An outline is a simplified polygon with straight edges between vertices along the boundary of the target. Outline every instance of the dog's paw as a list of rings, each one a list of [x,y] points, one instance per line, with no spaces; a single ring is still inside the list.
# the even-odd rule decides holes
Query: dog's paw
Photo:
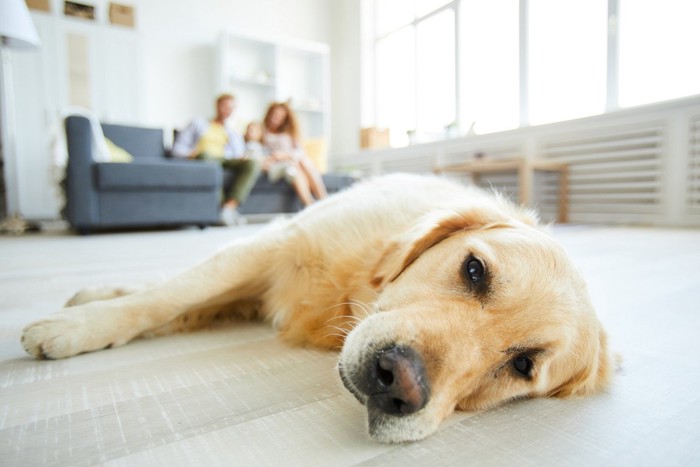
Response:
[[[28,353],[36,358],[55,359],[67,358],[78,354],[122,344],[109,340],[109,336],[104,335],[90,325],[83,312],[75,310],[60,312],[26,326],[22,333],[21,342],[24,348]]]

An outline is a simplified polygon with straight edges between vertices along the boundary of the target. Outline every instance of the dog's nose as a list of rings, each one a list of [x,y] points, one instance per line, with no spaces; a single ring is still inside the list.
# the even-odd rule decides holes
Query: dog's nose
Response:
[[[410,347],[399,346],[386,349],[378,353],[369,372],[368,379],[369,393],[368,406],[373,406],[387,414],[402,416],[411,414],[423,408],[429,399],[429,388],[426,381],[424,367],[420,356]]]

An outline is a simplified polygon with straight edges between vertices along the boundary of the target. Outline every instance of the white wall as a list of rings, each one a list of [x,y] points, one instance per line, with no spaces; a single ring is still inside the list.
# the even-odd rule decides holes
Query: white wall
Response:
[[[361,59],[360,55],[361,33],[361,12],[368,0],[254,0],[132,0],[127,3],[135,7],[136,28],[142,45],[138,59],[141,64],[141,85],[138,91],[143,101],[139,107],[141,115],[138,121],[123,123],[137,123],[166,129],[166,135],[170,134],[169,129],[182,127],[194,117],[211,115],[213,111],[213,98],[217,91],[214,87],[215,47],[218,34],[225,29],[247,34],[297,38],[327,43],[331,46],[331,123],[332,139],[331,154],[352,152],[358,149],[361,114]],[[109,0],[85,0],[96,7],[98,24],[108,24]],[[62,16],[63,0],[50,0],[54,15]]]
[[[142,35],[145,88],[144,123],[156,126],[182,127],[195,115],[209,115],[213,113],[214,79],[214,49],[218,35],[224,29],[256,34],[294,37],[329,43],[332,27],[329,23],[331,2],[323,0],[199,0],[132,0],[137,16],[137,27]]]
[[[362,0],[202,0],[195,2],[188,0],[133,0],[137,13],[137,26],[142,35],[145,83],[144,123],[152,126],[182,127],[195,115],[209,115],[212,111],[212,97],[217,91],[212,88],[214,63],[214,46],[219,32],[226,28],[243,33],[299,38],[328,43],[331,47],[331,125],[332,139],[331,154],[358,150],[361,106],[360,23]]]
[[[145,76],[145,123],[156,126],[179,127],[187,123],[194,115],[207,115],[212,112],[212,97],[216,91],[210,87],[213,80],[214,58],[213,51],[219,31],[226,28],[243,33],[299,38],[328,43],[331,47],[331,155],[358,150],[361,108],[360,21],[364,0],[202,0],[195,2],[188,0],[133,0],[137,13],[137,26],[142,35]]]
[[[359,134],[361,110],[361,45],[360,24],[362,0],[334,1],[330,21],[332,25],[331,46],[331,99],[332,103],[331,114],[332,123],[331,128],[332,134],[331,157],[335,154],[357,151],[359,147]]]

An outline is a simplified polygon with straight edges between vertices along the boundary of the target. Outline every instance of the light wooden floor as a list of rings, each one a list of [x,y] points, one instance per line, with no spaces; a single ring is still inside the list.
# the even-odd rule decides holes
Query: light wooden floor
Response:
[[[256,324],[136,342],[120,348],[59,361],[35,361],[25,355],[19,343],[19,332],[26,323],[58,309],[61,303],[82,285],[137,283],[165,278],[206,257],[235,235],[254,235],[259,226],[161,232],[108,234],[80,237],[61,234],[36,234],[18,238],[0,237],[0,466],[62,465],[244,465],[446,465],[657,466],[700,465],[700,231],[586,227],[561,227],[554,230],[588,279],[593,299],[617,349],[625,361],[609,392],[590,399],[569,401],[534,400],[515,403],[483,413],[454,415],[429,440],[393,447],[372,443],[365,434],[363,408],[338,384],[334,354],[285,347],[266,327]]]

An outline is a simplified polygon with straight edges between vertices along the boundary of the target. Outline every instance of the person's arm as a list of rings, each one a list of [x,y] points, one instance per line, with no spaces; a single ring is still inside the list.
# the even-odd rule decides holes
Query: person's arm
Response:
[[[233,159],[244,158],[246,154],[245,145],[244,141],[241,135],[235,131],[231,129],[227,128],[228,138],[228,143],[224,150],[224,157],[227,159]]]
[[[304,154],[302,150],[288,133],[271,133],[269,132],[264,134],[263,143],[270,151],[271,155],[276,161],[289,160],[297,160]]]
[[[290,154],[294,160],[299,160],[307,156],[300,142],[295,139],[293,139],[290,134],[291,146]]]
[[[173,144],[172,152],[173,156],[183,158],[188,158],[192,157],[192,152],[194,151],[201,136],[199,129],[200,126],[197,120],[194,120],[181,132],[178,135]]]

